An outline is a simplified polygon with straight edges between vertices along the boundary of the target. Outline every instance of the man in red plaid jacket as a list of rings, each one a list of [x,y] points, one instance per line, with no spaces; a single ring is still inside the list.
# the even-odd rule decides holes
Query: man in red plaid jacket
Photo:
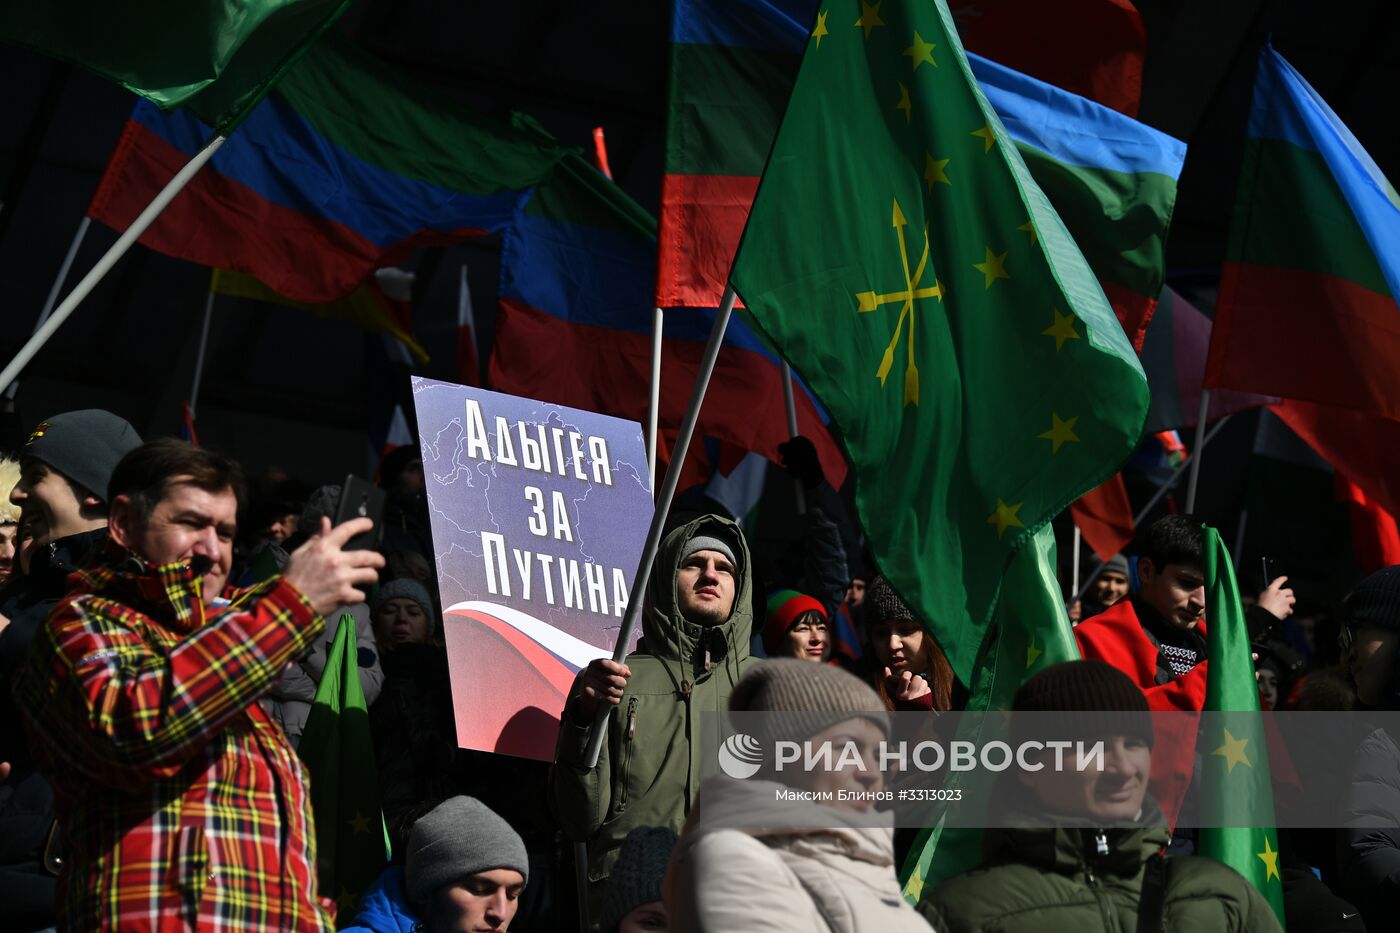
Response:
[[[68,930],[330,930],[330,901],[316,897],[314,837],[306,777],[282,731],[255,702],[324,629],[323,612],[360,601],[384,560],[372,551],[342,551],[343,543],[372,524],[363,518],[321,532],[292,554],[284,574],[252,590],[233,593],[231,606],[210,611],[228,576],[242,474],[234,461],[176,440],[144,443],[121,460],[109,484],[110,539],[105,557],[70,577],[70,589],[39,632],[15,689],[39,764],[54,785],[66,857],[59,883],[58,927]]]

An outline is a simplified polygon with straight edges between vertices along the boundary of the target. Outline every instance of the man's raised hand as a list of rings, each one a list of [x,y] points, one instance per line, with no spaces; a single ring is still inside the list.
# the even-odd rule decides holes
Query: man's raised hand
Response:
[[[322,517],[320,531],[292,553],[282,578],[292,585],[307,599],[318,614],[324,615],[339,607],[363,602],[367,596],[359,587],[367,587],[377,579],[378,570],[384,566],[384,558],[379,553],[368,550],[342,550],[344,544],[356,535],[369,531],[373,526],[372,520],[364,517],[353,519],[333,528],[329,518]]]
[[[1269,583],[1268,587],[1260,593],[1257,602],[1260,607],[1268,611],[1279,620],[1287,619],[1293,612],[1296,599],[1293,589],[1285,586],[1288,576],[1280,576]]]

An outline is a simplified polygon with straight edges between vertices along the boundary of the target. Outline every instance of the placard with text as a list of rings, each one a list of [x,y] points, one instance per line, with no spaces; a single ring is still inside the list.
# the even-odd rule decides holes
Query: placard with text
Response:
[[[544,760],[553,759],[558,719],[574,677],[591,659],[612,654],[653,510],[642,432],[638,423],[545,402],[416,377],[412,378],[459,746]]]

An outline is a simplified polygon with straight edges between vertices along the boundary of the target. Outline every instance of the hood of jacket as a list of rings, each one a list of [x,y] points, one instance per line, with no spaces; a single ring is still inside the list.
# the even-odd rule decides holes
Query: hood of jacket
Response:
[[[776,782],[761,780],[736,780],[720,775],[706,780],[689,817],[679,845],[685,849],[708,833],[723,831],[739,831],[762,841],[771,847],[785,849],[805,855],[834,855],[894,870],[893,814],[872,810],[863,812],[798,801],[777,801],[777,793],[785,786]]]
[[[1146,797],[1136,825],[1100,828],[1087,824],[1046,827],[1044,812],[1023,811],[1026,825],[985,829],[983,837],[983,864],[1018,862],[1060,874],[1072,875],[1092,864],[1096,872],[1128,876],[1135,876],[1141,864],[1170,843],[1170,835],[1160,808],[1151,797]],[[1100,855],[1096,836],[1103,833],[1108,852]],[[1014,808],[1009,815],[1009,822],[1018,822],[1017,812]]]
[[[704,669],[707,648],[710,664],[734,664],[749,656],[749,644],[752,627],[752,560],[745,538],[736,523],[720,516],[704,515],[673,530],[664,538],[659,548],[648,584],[646,602],[642,616],[643,640],[640,651],[668,661],[680,661],[691,665],[690,675],[699,675]],[[737,558],[734,605],[730,617],[720,625],[702,626],[685,619],[679,611],[678,574],[686,544],[696,536],[713,536],[728,543]]]
[[[353,925],[345,933],[361,930],[368,930],[374,933],[412,933],[426,928],[419,921],[408,901],[404,886],[404,872],[403,867],[395,866],[383,871],[363,895]]]

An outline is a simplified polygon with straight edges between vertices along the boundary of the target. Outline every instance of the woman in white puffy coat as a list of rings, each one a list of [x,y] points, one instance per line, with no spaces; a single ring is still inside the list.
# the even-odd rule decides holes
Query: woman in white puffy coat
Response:
[[[892,817],[859,798],[881,789],[884,781],[878,769],[849,768],[827,772],[794,769],[776,775],[769,760],[757,776],[741,780],[717,775],[704,783],[671,859],[663,892],[673,933],[709,933],[713,931],[831,933],[927,933],[930,925],[903,899],[894,861]],[[776,658],[757,666],[742,678],[731,695],[730,711],[780,713],[777,734],[759,735],[760,742],[778,737],[806,741],[815,746],[830,740],[837,752],[852,742],[863,762],[875,762],[888,729],[885,706],[869,687],[841,669]],[[799,799],[809,793],[824,802]]]

